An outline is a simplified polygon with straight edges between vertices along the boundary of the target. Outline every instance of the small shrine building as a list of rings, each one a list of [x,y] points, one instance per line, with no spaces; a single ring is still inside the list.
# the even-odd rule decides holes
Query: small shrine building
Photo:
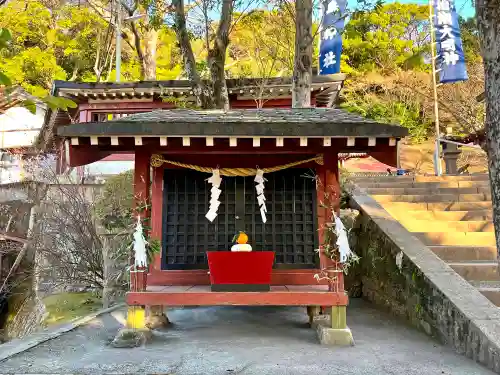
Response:
[[[80,121],[70,124],[59,112],[49,115],[45,134],[54,134],[53,143],[59,150],[59,169],[84,165],[117,153],[135,153],[134,186],[135,198],[142,217],[150,227],[150,237],[161,241],[161,253],[150,267],[147,276],[134,281],[126,299],[129,306],[136,306],[128,313],[135,316],[145,307],[150,314],[162,314],[165,307],[212,305],[249,305],[306,306],[311,322],[321,307],[328,309],[331,316],[330,329],[343,335],[347,329],[345,314],[348,302],[341,273],[333,280],[316,280],[314,276],[334,263],[320,250],[325,240],[325,228],[339,208],[340,193],[339,176],[339,153],[358,153],[371,156],[388,165],[396,167],[399,140],[408,134],[405,128],[375,122],[333,107],[344,76],[314,77],[312,97],[317,108],[291,109],[290,80],[277,79],[266,84],[263,108],[256,109],[256,101],[248,97],[258,89],[258,80],[228,81],[232,109],[228,112],[214,110],[175,109],[175,100],[164,99],[183,95],[189,99],[190,91],[188,83],[183,81],[106,84],[84,84],[56,82],[54,92],[77,101],[79,107],[73,115]],[[254,253],[270,251],[274,253],[269,290],[253,291],[234,285],[232,291],[217,291],[210,288],[211,276],[208,271],[207,251],[230,251],[234,234],[245,231]],[[215,220],[206,219],[213,202],[209,178],[216,168],[222,176]],[[254,179],[257,170],[264,171],[265,220],[257,196]],[[252,266],[247,263],[234,263],[231,272],[239,276]],[[325,205],[325,197],[329,197],[331,204]],[[250,271],[249,284],[254,276]]]

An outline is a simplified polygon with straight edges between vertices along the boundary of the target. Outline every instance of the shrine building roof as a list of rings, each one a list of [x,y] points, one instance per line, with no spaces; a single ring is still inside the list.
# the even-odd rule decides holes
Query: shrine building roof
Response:
[[[135,114],[106,122],[98,122],[80,123],[59,127],[57,131],[58,135],[64,137],[135,136],[161,136],[165,137],[202,136],[222,137],[227,136],[248,137],[360,137],[403,138],[409,133],[405,127],[381,123],[338,109],[328,108],[305,108],[303,109],[249,109],[224,111],[220,110],[197,110],[185,109],[163,110]]]

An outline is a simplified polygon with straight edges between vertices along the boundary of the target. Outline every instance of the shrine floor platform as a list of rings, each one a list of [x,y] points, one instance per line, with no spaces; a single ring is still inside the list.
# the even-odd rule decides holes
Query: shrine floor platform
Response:
[[[306,306],[310,305],[325,306],[347,305],[348,297],[343,293],[330,292],[327,285],[277,285],[271,286],[271,290],[267,292],[212,292],[210,285],[171,285],[169,286],[149,286],[145,292],[127,292],[126,300],[129,305],[149,305],[182,306],[225,306],[229,305],[236,306],[264,305],[275,306]]]

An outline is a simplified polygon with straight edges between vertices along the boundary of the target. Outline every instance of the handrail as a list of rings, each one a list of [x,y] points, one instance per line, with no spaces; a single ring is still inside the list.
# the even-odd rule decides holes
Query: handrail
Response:
[[[449,140],[443,139],[444,138],[439,138],[439,142],[449,143],[452,144],[459,145],[459,146],[472,148],[484,150],[479,146],[477,145],[473,145],[461,143]]]

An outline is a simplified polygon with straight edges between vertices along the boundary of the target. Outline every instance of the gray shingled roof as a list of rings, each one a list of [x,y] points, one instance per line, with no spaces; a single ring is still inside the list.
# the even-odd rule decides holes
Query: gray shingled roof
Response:
[[[256,109],[232,110],[225,112],[221,110],[193,110],[187,109],[161,110],[131,115],[127,117],[107,122],[97,123],[80,123],[58,128],[58,136],[97,136],[104,135],[113,136],[142,135],[153,136],[223,136],[326,136],[337,137],[360,136],[395,137],[405,137],[408,133],[407,129],[399,126],[379,123],[339,109],[315,108],[306,109]]]

